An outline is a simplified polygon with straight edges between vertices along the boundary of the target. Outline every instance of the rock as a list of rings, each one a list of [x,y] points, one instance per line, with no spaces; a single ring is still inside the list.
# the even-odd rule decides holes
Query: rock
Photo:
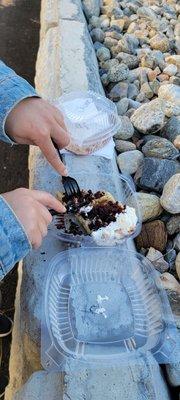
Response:
[[[104,86],[108,86],[109,82],[108,80],[108,76],[106,72],[105,74],[101,75],[100,79],[101,77],[101,81]]]
[[[174,244],[174,248],[179,251],[180,251],[180,233],[178,233],[175,238],[173,244]]]
[[[133,143],[128,141],[120,140],[115,140],[115,145],[116,149],[119,153],[128,152],[126,151],[136,150],[136,145]]]
[[[150,39],[150,45],[152,49],[159,50],[164,53],[169,51],[169,42],[166,36],[162,33],[157,33],[155,36]]]
[[[154,133],[160,130],[164,126],[165,120],[165,115],[162,109],[162,105],[157,98],[156,100],[153,100],[149,103],[143,105],[136,110],[131,119],[131,121],[136,129],[143,133],[143,134]]]
[[[117,139],[121,139],[126,140],[130,139],[133,135],[134,131],[133,125],[132,124],[128,117],[124,116],[122,117],[121,118],[121,125],[118,131],[115,135],[114,137]]]
[[[105,46],[102,45],[104,44],[97,41],[95,43],[94,41],[93,47],[94,45],[94,50],[96,51],[100,48]]]
[[[173,275],[167,272],[165,272],[165,273],[159,276],[159,278],[161,282],[163,288],[167,290],[173,291],[179,294],[180,294],[180,285]]]
[[[118,114],[119,115],[121,116],[125,114],[128,108],[129,104],[129,99],[125,97],[116,103]]]
[[[135,100],[139,92],[137,87],[134,83],[130,83],[128,87],[128,93],[127,95],[129,99]]]
[[[157,250],[152,247],[151,246],[146,256],[147,259],[152,263],[156,270],[157,270],[161,273],[168,271],[169,267],[168,263],[165,260],[162,253],[161,252]]]
[[[121,52],[123,52],[131,54],[135,54],[139,44],[139,40],[132,34],[128,34],[126,33],[123,38],[123,39],[120,40],[118,44],[118,53]]]
[[[155,95],[158,95],[158,93],[160,85],[159,81],[157,79],[153,80],[155,81],[149,82],[149,85],[152,91]]]
[[[90,33],[91,37],[93,41],[94,42],[99,41],[97,42],[103,43],[105,36],[105,35],[102,29],[98,28],[94,28]]]
[[[132,151],[125,152],[121,154],[117,157],[117,162],[120,169],[122,173],[127,174],[134,174],[141,165],[143,161],[143,155],[140,151],[136,150],[130,150]]]
[[[172,216],[168,221],[166,225],[166,228],[169,235],[172,235],[176,233],[180,232],[180,215],[174,215],[176,216]]]
[[[169,80],[169,83],[174,84],[178,86],[180,86],[180,77],[176,76],[171,76]]]
[[[133,69],[137,67],[139,66],[137,65],[139,65],[137,56],[122,52],[121,52],[117,54],[116,58],[121,62],[122,62],[127,65],[129,69]]]
[[[169,140],[175,145],[176,138],[180,143],[180,116],[172,116],[168,121],[167,123],[163,128],[160,133],[161,136],[168,139]],[[180,145],[179,147],[175,146],[180,149]]]
[[[141,91],[145,96],[146,97],[149,99],[150,99],[154,96],[154,92],[153,91],[148,83],[149,82],[145,82],[141,87]]]
[[[137,101],[135,101],[131,99],[129,99],[129,105],[131,108],[138,109],[141,105],[141,103]]]
[[[160,86],[160,88],[158,94],[159,98],[165,102],[164,107],[165,105],[165,114],[169,117],[171,117],[173,115],[179,115],[180,113],[180,87],[176,86],[178,85],[168,84],[168,86],[167,84]]]
[[[173,270],[174,272],[175,267],[176,253],[177,252],[173,249],[170,249],[164,257],[167,262],[168,262],[170,270]]]
[[[112,49],[116,47],[118,43],[118,40],[115,39],[111,37],[106,37],[104,41],[104,46],[111,50],[112,53]]]
[[[176,270],[177,275],[179,280],[180,280],[180,252],[179,252],[176,258],[175,264]]]
[[[102,47],[98,49],[96,53],[97,57],[99,61],[106,61],[111,58],[111,55],[109,49],[105,47]]]
[[[124,82],[119,82],[121,83],[116,84],[111,90],[109,94],[109,98],[114,101],[117,101],[124,98],[127,98],[128,88],[128,83]]]
[[[153,20],[152,21],[156,20],[157,17],[153,10],[149,7],[145,7],[146,6],[142,7],[139,7],[137,11],[137,15],[139,15],[139,16],[149,20]]]
[[[108,76],[109,82],[118,82],[124,80],[128,77],[129,70],[127,66],[126,65],[122,63],[123,64],[116,65],[111,67],[108,72]]]
[[[137,195],[137,199],[140,209],[142,220],[142,222],[149,221],[147,220],[153,219],[157,217],[161,214],[163,210],[160,203],[159,197],[155,195],[141,192],[139,192],[135,195]]]
[[[167,63],[177,65],[175,66],[180,67],[180,55],[168,55],[165,59],[165,60]]]
[[[149,189],[154,190],[161,193],[164,187],[164,186],[171,177],[175,174],[180,172],[180,166],[178,162],[176,161],[164,159],[159,159],[151,157],[145,157],[142,169],[139,171],[137,171],[137,173],[140,178],[137,183],[142,187]]]
[[[93,16],[94,16],[98,17],[100,13],[100,0],[82,0],[83,9],[85,14],[87,18],[88,19],[89,19]]]
[[[172,214],[176,214],[180,213],[180,173],[176,173],[178,174],[173,175],[167,182],[164,187],[162,195],[160,199],[161,204],[164,209]]]
[[[94,16],[91,17],[89,21],[90,26],[93,28],[99,28],[100,26],[100,18],[94,15]]]
[[[143,154],[147,157],[154,157],[168,159],[174,159],[178,157],[179,156],[179,152],[172,143],[168,140],[160,137],[161,138],[156,139],[156,138],[153,139],[148,141],[142,148],[142,150]]]
[[[177,71],[177,66],[173,64],[169,64],[163,71],[165,75],[166,74],[170,76],[172,76],[176,75]]]
[[[142,225],[142,230],[141,232],[135,240],[138,249],[141,249],[142,247],[146,249],[152,247],[162,252],[165,249],[167,241],[167,233],[165,227],[165,225],[162,221],[158,220],[154,220],[156,221],[147,222]]]

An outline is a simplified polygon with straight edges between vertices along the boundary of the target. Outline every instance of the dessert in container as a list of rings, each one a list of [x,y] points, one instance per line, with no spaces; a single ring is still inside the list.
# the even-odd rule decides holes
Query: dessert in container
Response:
[[[70,135],[70,143],[66,149],[75,153],[83,155],[90,154],[104,146],[113,136],[117,131],[120,126],[120,119],[117,113],[117,109],[113,102],[106,98],[106,97],[92,91],[77,91],[66,94],[53,101],[53,103],[63,114],[65,123]]]
[[[88,246],[97,245],[102,246],[117,245],[121,244],[127,240],[127,239],[136,237],[140,233],[141,227],[141,217],[137,197],[133,183],[132,179],[120,174],[115,174],[113,178],[109,174],[101,173],[98,174],[98,180],[96,175],[91,173],[87,176],[81,173],[77,174],[72,175],[77,181],[81,189],[88,190],[90,189],[94,193],[98,191],[103,191],[108,192],[113,195],[114,199],[126,206],[131,207],[135,213],[137,220],[133,231],[127,235],[117,240],[113,240],[107,238],[99,241],[90,235],[76,235],[69,233],[65,233],[65,229],[57,229],[57,219],[55,218],[50,228],[55,236],[61,240],[76,245]],[[66,218],[66,214],[64,217],[62,214],[61,219]]]
[[[141,357],[151,353],[159,363],[167,363],[180,361],[176,328],[166,294],[161,285],[158,273],[147,259],[141,255],[126,248],[119,247],[91,247],[70,249],[55,256],[50,263],[46,283],[43,309],[41,342],[41,359],[43,367],[50,371],[76,370],[80,368],[95,368],[110,367],[118,365],[122,367],[122,363],[138,362]]]

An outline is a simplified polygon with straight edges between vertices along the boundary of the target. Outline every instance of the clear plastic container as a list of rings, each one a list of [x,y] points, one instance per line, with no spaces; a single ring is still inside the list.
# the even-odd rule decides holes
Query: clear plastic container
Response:
[[[56,99],[53,103],[57,108],[61,110],[64,116],[65,122],[66,125],[71,137],[71,142],[67,149],[77,154],[89,154],[103,147],[112,137],[117,131],[120,126],[120,120],[118,116],[116,107],[113,102],[106,98],[106,97],[91,91],[84,92],[78,91],[64,95],[58,99]]]
[[[136,213],[137,219],[137,223],[134,232],[129,235],[124,237],[116,242],[106,239],[99,244],[92,237],[88,235],[76,235],[65,233],[63,229],[57,229],[56,226],[57,218],[55,217],[52,224],[50,228],[53,232],[55,236],[61,240],[69,243],[73,243],[79,246],[80,245],[88,246],[97,245],[104,246],[117,245],[121,244],[128,239],[136,237],[140,233],[141,227],[141,216],[138,203],[137,196],[134,185],[132,179],[123,175],[118,174],[113,177],[112,175],[99,173],[98,176],[90,173],[87,177],[80,173],[78,174],[73,174],[73,176],[77,181],[79,183],[80,189],[89,190],[90,188],[93,192],[100,191],[105,191],[111,193],[117,201],[121,202],[124,205],[129,206],[134,208]],[[66,221],[66,214],[64,217],[63,215],[60,217]]]
[[[160,286],[160,281],[158,273],[147,259],[139,254],[119,247],[113,248],[108,247],[104,248],[94,247],[96,248],[82,248],[65,251],[57,255],[51,262],[46,282],[45,297],[43,308],[42,329],[41,361],[44,368],[51,371],[82,368],[101,368],[107,366],[122,365],[122,362],[128,362],[133,359],[151,352],[159,363],[180,362],[180,354],[177,350],[177,333],[165,291]]]

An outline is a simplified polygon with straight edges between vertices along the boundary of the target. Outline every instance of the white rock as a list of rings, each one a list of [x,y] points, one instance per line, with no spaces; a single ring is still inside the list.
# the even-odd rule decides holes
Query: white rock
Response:
[[[157,217],[162,213],[163,209],[161,206],[160,201],[158,196],[151,194],[139,192],[137,194],[137,199],[139,204],[142,220],[142,222],[144,222],[148,220],[153,219]]]
[[[166,116],[170,117],[173,115],[179,115],[180,113],[180,87],[174,84],[164,84],[159,87],[158,95],[159,99],[163,100],[164,104],[164,108]]]
[[[131,121],[135,128],[144,134],[151,134],[156,132],[161,129],[164,125],[165,121],[165,115],[162,107],[162,103],[157,99],[155,99],[148,103],[143,105],[136,110],[131,118]]]
[[[120,169],[122,173],[129,174],[134,174],[141,165],[142,165],[144,157],[142,153],[138,150],[133,150],[120,154],[117,158],[117,162]]]
[[[159,251],[155,249],[152,247],[151,246],[146,256],[152,263],[157,270],[162,273],[167,271],[169,269],[169,265],[164,259],[163,254]]]
[[[167,289],[175,292],[179,294],[180,294],[180,285],[173,275],[167,272],[166,272],[159,276],[159,277],[161,284],[164,289]]]
[[[121,123],[120,127],[118,131],[115,135],[114,137],[117,139],[120,139],[127,140],[132,137],[134,133],[134,129],[132,124],[130,120],[127,116],[122,116],[120,119]]]
[[[179,279],[180,281],[180,252],[179,252],[176,258],[175,262],[176,272]]]
[[[172,176],[165,185],[163,191],[162,195],[160,199],[161,204],[164,209],[172,214],[176,214],[180,213],[180,173],[179,173]]]
[[[164,73],[170,76],[172,76],[176,75],[177,71],[177,66],[173,64],[169,64],[163,71]]]

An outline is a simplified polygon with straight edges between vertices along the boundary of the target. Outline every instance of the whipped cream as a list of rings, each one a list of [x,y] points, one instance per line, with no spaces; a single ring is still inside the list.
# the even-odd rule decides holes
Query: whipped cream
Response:
[[[80,212],[85,212],[83,213],[87,214],[92,210],[93,206],[87,205],[89,206],[84,206],[80,208]]]
[[[112,222],[106,227],[99,228],[97,231],[93,231],[91,235],[97,244],[116,244],[117,242],[125,237],[130,235],[135,231],[138,219],[134,208],[127,206],[126,205],[126,210],[120,214],[116,214],[116,221]]]

